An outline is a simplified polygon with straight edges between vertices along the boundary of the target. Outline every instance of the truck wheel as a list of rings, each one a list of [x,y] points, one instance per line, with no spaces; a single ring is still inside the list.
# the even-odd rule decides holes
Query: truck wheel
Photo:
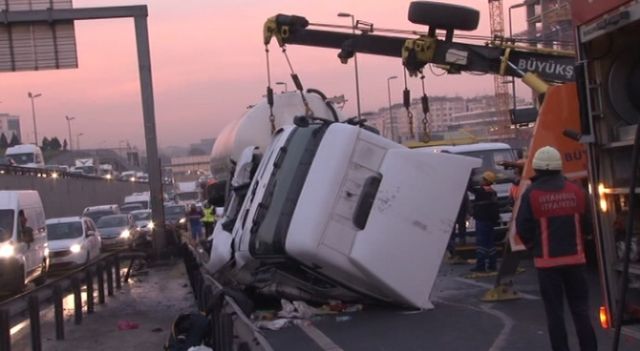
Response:
[[[415,24],[419,24],[431,26],[440,29],[448,29],[470,31],[477,29],[479,21],[479,11],[470,7],[427,1],[412,1],[408,11],[408,17],[409,21]]]

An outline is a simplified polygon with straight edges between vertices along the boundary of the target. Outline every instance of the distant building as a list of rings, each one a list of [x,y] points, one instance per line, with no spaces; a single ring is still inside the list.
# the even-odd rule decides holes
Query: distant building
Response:
[[[20,120],[19,116],[7,114],[8,113],[0,113],[0,134],[4,134],[7,140],[9,142],[14,134],[17,136],[18,140],[22,140],[21,133],[20,124]]]
[[[497,127],[499,120],[495,111],[497,104],[493,95],[484,95],[470,98],[443,96],[434,96],[429,98],[429,112],[426,119],[428,133],[433,136],[447,134],[448,132],[461,131],[473,136],[479,140],[490,140],[495,141],[502,140],[506,134]],[[395,140],[399,142],[422,139],[424,132],[423,120],[424,116],[421,99],[414,99],[410,107],[410,115],[402,104],[391,105],[391,114],[388,108],[382,108],[375,112],[365,112],[362,117],[367,119],[368,124],[378,129],[381,135],[391,139],[395,134]],[[517,106],[529,105],[524,99],[517,98]],[[391,116],[395,123],[392,129]],[[410,131],[413,124],[413,139]],[[408,122],[411,114],[413,123]]]
[[[209,155],[215,142],[215,138],[209,138],[205,139],[201,139],[200,142],[190,144],[189,151],[190,153],[194,152],[199,153],[198,151],[202,151],[204,156],[205,155]]]

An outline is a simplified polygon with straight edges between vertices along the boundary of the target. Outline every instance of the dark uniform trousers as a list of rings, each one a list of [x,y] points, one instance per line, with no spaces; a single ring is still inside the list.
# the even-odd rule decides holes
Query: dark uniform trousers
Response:
[[[571,265],[537,269],[540,289],[546,312],[549,333],[553,351],[570,351],[567,336],[564,320],[564,297],[566,297],[580,344],[580,351],[597,351],[597,339],[590,321],[590,314],[588,310],[588,286],[584,265]]]

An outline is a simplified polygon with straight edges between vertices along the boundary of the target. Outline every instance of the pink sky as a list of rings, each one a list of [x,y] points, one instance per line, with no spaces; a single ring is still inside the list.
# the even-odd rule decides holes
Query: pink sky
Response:
[[[75,7],[111,6],[144,4],[148,5],[157,130],[160,146],[177,145],[185,146],[202,138],[215,137],[225,124],[241,115],[249,105],[258,101],[266,88],[266,68],[262,32],[263,21],[278,13],[304,15],[312,22],[350,24],[350,19],[335,17],[338,12],[351,12],[359,19],[374,23],[378,28],[425,29],[407,21],[407,11],[410,1],[384,0],[304,0],[164,0],[142,1],[112,0],[74,0]],[[43,94],[36,102],[38,136],[68,138],[65,114],[77,118],[72,123],[73,134],[84,133],[80,140],[81,147],[117,147],[123,139],[144,149],[140,95],[132,20],[76,21],[79,69],[55,71],[0,73],[0,111],[21,116],[23,140],[33,142],[33,128],[28,91]],[[330,96],[344,94],[348,100],[344,112],[354,116],[356,109],[353,64],[341,65],[334,50],[289,45],[288,51],[294,67],[306,88],[318,88]],[[387,105],[387,77],[393,75],[402,76],[401,59],[359,55],[360,96],[363,112],[377,109]],[[468,75],[437,77],[427,71],[427,90],[429,94],[470,96],[494,93],[492,76],[477,77]],[[272,81],[285,81],[292,87],[284,58],[274,41],[271,46]],[[488,7],[485,0],[449,1],[474,7],[481,11],[480,25],[475,34],[487,35],[489,31]],[[392,101],[401,102],[402,79],[392,81]],[[515,9],[514,14],[514,30],[524,29],[524,9]],[[411,79],[409,85],[413,98],[421,94],[419,80]],[[508,24],[508,7],[520,1],[505,1],[505,20]],[[520,87],[519,95],[527,96],[528,92]],[[275,91],[281,91],[282,86],[274,86]]]

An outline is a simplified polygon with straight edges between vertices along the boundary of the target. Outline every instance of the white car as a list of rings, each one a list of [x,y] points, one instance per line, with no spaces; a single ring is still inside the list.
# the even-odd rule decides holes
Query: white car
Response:
[[[89,262],[100,255],[101,248],[102,244],[100,235],[93,221],[87,217],[65,217],[63,218],[54,218],[46,221],[48,236],[49,254],[52,268],[67,268],[81,266]]]

